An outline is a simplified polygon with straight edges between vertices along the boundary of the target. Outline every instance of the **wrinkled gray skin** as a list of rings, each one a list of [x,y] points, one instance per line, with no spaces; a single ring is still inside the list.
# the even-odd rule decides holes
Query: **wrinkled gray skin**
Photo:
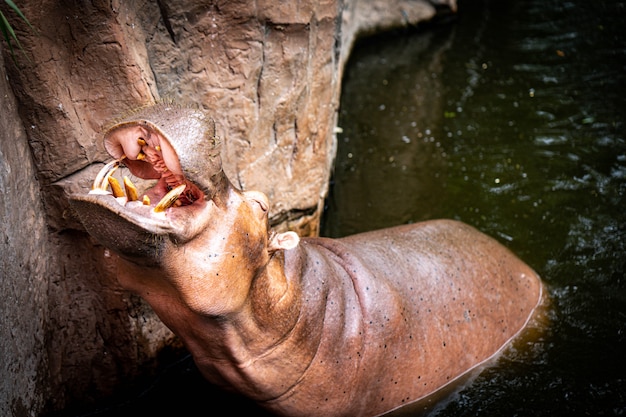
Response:
[[[377,415],[426,397],[494,356],[526,326],[542,299],[542,283],[534,271],[497,242],[463,223],[446,220],[431,221],[356,235],[342,239],[300,238],[293,232],[274,234],[268,231],[268,200],[261,192],[237,190],[222,173],[218,144],[202,112],[162,104],[146,109],[113,126],[105,135],[106,147],[115,159],[127,155],[125,163],[137,177],[160,177],[160,173],[132,157],[138,153],[137,137],[150,138],[151,146],[161,146],[163,160],[177,179],[188,183],[196,201],[157,215],[147,206],[137,209],[119,204],[111,195],[74,195],[71,202],[91,235],[119,254],[118,275],[122,285],[147,300],[165,324],[183,340],[203,375],[214,384],[241,392],[276,413],[291,416]],[[162,179],[149,193],[153,205],[167,190]]]

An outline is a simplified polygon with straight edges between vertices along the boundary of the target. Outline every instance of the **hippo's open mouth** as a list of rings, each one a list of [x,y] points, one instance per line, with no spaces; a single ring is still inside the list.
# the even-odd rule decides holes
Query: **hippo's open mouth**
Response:
[[[104,195],[111,195],[122,207],[148,217],[161,218],[166,211],[172,207],[179,207],[188,206],[204,199],[204,194],[191,182],[185,179],[175,155],[165,158],[162,152],[172,152],[169,146],[162,147],[158,138],[154,140],[157,144],[151,144],[141,136],[137,138],[137,143],[140,149],[133,158],[123,154],[120,158],[110,162],[103,167],[95,178],[93,186],[89,194]],[[144,191],[140,197],[137,187],[128,176],[124,176],[122,181],[123,185],[113,175],[118,168],[118,167],[126,165],[134,174],[143,179],[151,179],[158,178],[158,182],[152,187]],[[166,160],[175,161],[172,167],[168,166]],[[121,143],[118,149],[124,151]]]
[[[197,109],[161,103],[141,109],[115,124],[104,133],[104,145],[113,160],[105,165],[97,175],[90,192],[70,195],[70,202],[88,232],[106,246],[130,258],[140,258],[158,260],[157,254],[165,236],[180,244],[193,238],[211,221],[214,208],[228,185],[221,166],[219,139],[215,134],[215,123],[202,112]]]
[[[97,205],[113,214],[131,222],[149,232],[157,234],[172,233],[182,237],[190,232],[189,225],[198,210],[205,206],[206,198],[205,193],[195,184],[185,177],[177,152],[167,138],[151,125],[137,122],[109,132],[105,138],[105,147],[114,160],[106,164],[99,172],[88,195],[83,195],[80,199],[86,202]],[[128,175],[117,175],[124,167],[138,180],[152,180],[150,186],[140,192]]]

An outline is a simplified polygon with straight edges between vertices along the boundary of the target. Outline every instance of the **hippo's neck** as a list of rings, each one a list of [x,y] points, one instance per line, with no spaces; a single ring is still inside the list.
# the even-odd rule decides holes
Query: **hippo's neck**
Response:
[[[258,401],[266,401],[280,396],[296,383],[315,355],[321,332],[316,328],[319,314],[303,311],[301,274],[285,274],[285,264],[289,263],[291,268],[298,269],[297,262],[286,262],[282,252],[277,252],[252,280],[248,299],[240,309],[217,316],[206,316],[183,306],[175,309],[181,314],[173,314],[171,302],[165,305],[146,297],[167,326],[180,336],[193,356],[198,368],[207,379],[219,385],[236,387],[239,392]],[[237,278],[224,276],[224,280],[233,280]]]
[[[241,312],[211,323],[219,327],[201,335],[222,346],[221,359],[194,356],[201,371],[215,382],[227,382],[257,401],[286,410],[294,404],[292,397],[296,386],[320,383],[321,374],[336,375],[346,381],[356,380],[359,358],[365,350],[364,342],[363,313],[350,275],[336,253],[313,240],[303,239],[298,247],[272,258],[266,270],[254,280],[249,302]],[[338,364],[336,359],[342,352],[351,352]],[[198,350],[206,354],[206,345]]]
[[[368,337],[372,313],[367,311],[370,297],[365,292],[380,292],[383,299],[388,293],[381,286],[380,282],[364,271],[358,259],[350,256],[341,242],[320,238],[302,238],[298,247],[285,253],[285,274],[289,283],[297,287],[300,305],[297,323],[287,338],[289,347],[278,349],[286,369],[281,369],[281,376],[289,375],[289,383],[270,400],[266,401],[267,406],[285,415],[301,415],[304,410],[318,410],[320,415],[330,415],[337,409],[344,409],[347,403],[356,414],[361,413],[362,394],[368,389],[362,383],[362,373],[368,371],[362,363],[371,353]],[[336,402],[328,400],[334,385],[343,387],[343,396],[335,396]],[[377,311],[382,315],[386,314],[384,308]],[[305,394],[315,392],[316,397]]]

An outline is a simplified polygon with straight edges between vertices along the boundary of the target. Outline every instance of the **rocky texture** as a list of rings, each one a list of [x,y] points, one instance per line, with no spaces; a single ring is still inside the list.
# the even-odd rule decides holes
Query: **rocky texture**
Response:
[[[3,75],[0,79],[0,106],[2,113],[0,120],[0,189],[2,196],[0,211],[3,226],[0,230],[0,291],[2,298],[0,305],[0,385],[0,415],[26,415],[26,411],[41,409],[46,394],[43,382],[49,377],[48,364],[44,342],[48,317],[47,308],[48,271],[50,263],[44,254],[49,253],[50,245],[47,240],[39,189],[34,176],[35,170],[25,132],[17,115],[16,103],[6,79]]]
[[[316,235],[336,145],[334,134],[342,70],[354,40],[359,34],[411,24],[434,17],[435,8],[425,1],[328,0],[319,2],[222,1],[218,2],[170,1],[123,1],[61,2],[57,0],[27,0],[18,4],[38,32],[34,34],[1,2],[2,9],[15,27],[27,55],[17,54],[18,67],[5,55],[6,75],[0,81],[2,113],[0,120],[0,188],[4,194],[0,210],[4,224],[0,263],[4,301],[0,306],[3,320],[0,324],[0,415],[35,415],[106,395],[118,384],[152,367],[158,352],[176,341],[146,306],[120,289],[106,251],[91,241],[70,211],[65,196],[73,189],[89,184],[98,165],[109,159],[102,146],[101,131],[110,120],[138,107],[164,98],[200,106],[213,115],[224,144],[225,171],[243,189],[259,189],[270,196],[272,224],[279,230],[292,229],[304,235]]]

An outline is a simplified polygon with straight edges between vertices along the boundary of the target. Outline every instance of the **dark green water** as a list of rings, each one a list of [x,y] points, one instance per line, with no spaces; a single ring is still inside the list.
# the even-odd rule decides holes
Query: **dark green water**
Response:
[[[358,46],[346,71],[341,107],[338,157],[323,230],[324,235],[337,236],[403,223],[443,217],[462,220],[497,238],[538,271],[548,285],[552,301],[550,329],[527,351],[510,354],[478,376],[474,382],[430,414],[438,416],[575,416],[626,415],[626,128],[623,121],[626,115],[626,3],[617,1],[524,1],[461,1],[458,20],[409,35],[369,39]]]

